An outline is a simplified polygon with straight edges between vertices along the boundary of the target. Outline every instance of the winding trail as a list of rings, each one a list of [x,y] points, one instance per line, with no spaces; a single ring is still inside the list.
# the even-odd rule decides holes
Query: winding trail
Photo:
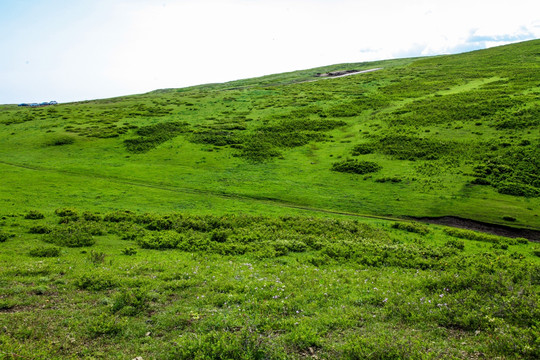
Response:
[[[117,177],[108,176],[96,174],[90,174],[32,165],[19,164],[0,160],[0,164],[24,169],[32,171],[49,172],[81,177],[105,180],[119,184],[156,189],[178,193],[209,195],[224,198],[253,201],[288,208],[314,212],[384,220],[391,221],[416,221],[479,231],[507,237],[523,237],[535,242],[540,242],[540,230],[517,228],[495,224],[486,223],[478,221],[449,216],[441,217],[408,217],[404,218],[366,214],[355,213],[314,207],[293,203],[277,198],[241,194],[168,185]]]

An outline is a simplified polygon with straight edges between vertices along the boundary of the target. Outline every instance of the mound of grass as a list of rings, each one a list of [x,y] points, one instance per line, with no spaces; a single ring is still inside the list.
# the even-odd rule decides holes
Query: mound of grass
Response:
[[[343,161],[337,162],[332,164],[331,170],[333,171],[349,173],[360,174],[366,174],[376,172],[383,168],[375,162],[348,159]]]
[[[92,229],[87,226],[79,224],[70,224],[65,226],[58,226],[54,228],[48,233],[44,235],[44,241],[60,246],[71,247],[85,247],[95,245],[95,240],[92,234]]]
[[[48,139],[45,143],[46,146],[58,146],[69,145],[75,143],[75,137],[68,135],[57,135],[52,138]]]
[[[155,148],[161,144],[174,138],[179,135],[188,131],[189,124],[185,122],[164,122],[156,124],[141,127],[135,132],[140,137],[124,140],[124,144],[128,152],[135,153],[145,153]]]
[[[36,247],[32,249],[29,251],[29,255],[33,257],[57,257],[59,256],[61,252],[60,248],[55,247],[51,247],[39,246],[41,247]]]

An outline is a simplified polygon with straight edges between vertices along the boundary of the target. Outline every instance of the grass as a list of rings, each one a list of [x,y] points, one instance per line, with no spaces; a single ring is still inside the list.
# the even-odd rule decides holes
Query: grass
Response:
[[[3,106],[0,111],[0,156],[5,162],[0,164],[6,180],[0,201],[14,211],[32,200],[29,195],[14,194],[12,186],[48,187],[42,179],[51,173],[75,175],[64,178],[61,191],[40,190],[45,203],[57,203],[60,208],[71,188],[102,199],[97,206],[103,210],[117,206],[117,195],[109,191],[85,189],[83,184],[100,179],[107,179],[248,198],[264,198],[308,207],[363,214],[402,216],[434,216],[451,215],[500,224],[502,216],[515,217],[515,226],[539,228],[538,164],[528,159],[537,159],[538,140],[536,119],[538,86],[535,57],[538,41],[532,41],[467,54],[360,64],[350,64],[223,84],[158,91],[147,94],[32,109]],[[352,156],[376,163],[382,168],[375,176],[331,172],[333,164]],[[335,79],[305,82],[318,72],[337,69],[383,67],[380,71]],[[160,205],[146,204],[143,208],[124,200],[122,207],[153,211],[159,210]],[[145,202],[169,202],[170,193],[154,193]],[[486,174],[484,169],[511,169],[512,171]],[[204,197],[196,200],[195,208],[206,207]],[[119,186],[127,193],[133,193],[130,186]],[[225,212],[229,208],[225,202],[221,208]],[[398,182],[375,180],[402,179]]]
[[[403,217],[452,216],[539,230],[540,202],[538,116],[540,84],[538,58],[540,42],[536,40],[466,54],[338,65],[227,83],[156,91],[146,94],[28,109],[5,104],[0,109],[0,359],[58,358],[267,359],[538,358],[540,248],[529,241],[399,220]],[[316,80],[315,74],[343,70],[383,69],[341,78]]]
[[[220,216],[175,214],[163,215],[116,211],[105,214],[87,212],[87,217],[58,224],[59,216],[47,211],[45,219],[30,220],[20,216],[4,216],[1,225],[16,235],[1,244],[0,266],[2,293],[1,301],[3,329],[0,339],[0,350],[5,358],[136,358],[184,359],[199,358],[303,358],[307,356],[322,358],[470,358],[481,352],[488,358],[536,358],[540,351],[535,340],[538,335],[538,295],[540,263],[534,243],[511,241],[505,250],[480,238],[459,240],[448,235],[445,228],[415,224],[405,228],[382,220],[372,223],[348,219],[328,219],[299,216],[290,217],[231,215]],[[94,227],[100,229],[93,245],[80,248],[43,246],[48,234],[29,234],[27,230],[37,222],[43,226],[61,229]]]

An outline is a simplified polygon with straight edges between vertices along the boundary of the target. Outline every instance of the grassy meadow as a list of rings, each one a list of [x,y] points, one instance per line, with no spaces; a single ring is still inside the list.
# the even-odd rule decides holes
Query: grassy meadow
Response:
[[[33,108],[0,105],[0,358],[17,359],[331,359],[540,358],[540,246],[527,240],[409,221],[415,217],[451,216],[531,230],[540,230],[540,41],[536,40],[463,54],[338,65],[191,88],[158,90],[145,94]],[[338,78],[316,77],[319,72],[381,69]]]

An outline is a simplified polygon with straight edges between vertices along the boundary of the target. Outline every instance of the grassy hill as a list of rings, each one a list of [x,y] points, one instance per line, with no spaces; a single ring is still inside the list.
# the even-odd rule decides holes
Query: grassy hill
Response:
[[[540,358],[540,247],[530,241],[407,221],[411,217],[451,216],[540,231],[540,40],[536,40],[464,54],[337,65],[220,84],[154,91],[146,94],[33,108],[0,105],[0,359],[43,358],[269,359]],[[337,78],[316,76],[331,71],[379,69]]]
[[[274,205],[257,201],[262,198],[277,203],[363,214],[398,216],[431,216],[452,215],[495,223],[504,223],[503,217],[515,218],[513,225],[540,229],[538,129],[539,109],[538,40],[457,55],[340,65],[229,83],[157,91],[142,95],[59,105],[35,109],[4,105],[0,109],[0,165],[4,176],[0,200],[3,207],[9,209],[36,206],[52,209],[72,203],[95,209],[126,208],[143,211],[194,210],[214,212],[230,211],[230,204],[242,200],[240,208],[247,210]],[[353,167],[366,161],[376,163],[376,171],[363,174],[333,171],[333,166],[348,160]],[[374,72],[333,79],[313,77],[317,74],[339,69],[367,69],[382,68]],[[102,182],[111,182],[110,189],[103,190]]]

